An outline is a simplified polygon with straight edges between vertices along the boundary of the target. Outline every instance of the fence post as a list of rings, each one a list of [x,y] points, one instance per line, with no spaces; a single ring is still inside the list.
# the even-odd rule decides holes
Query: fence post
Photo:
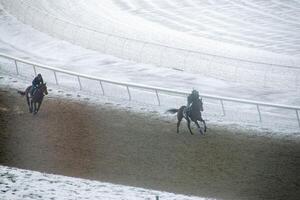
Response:
[[[128,94],[129,100],[130,102],[131,100],[131,96],[130,91],[128,86],[126,86]]]
[[[34,73],[36,77],[37,74],[35,65],[31,65],[33,66]]]
[[[16,69],[17,76],[18,74],[19,76],[18,64],[17,65],[17,60],[14,60],[15,65]]]
[[[56,71],[53,71],[54,73],[56,83],[58,86],[58,81],[56,73]]]
[[[298,122],[299,127],[300,129],[300,120],[298,110],[296,108],[295,112],[296,110],[296,114]]]
[[[259,114],[259,121],[262,122],[262,119],[260,109],[258,104],[256,105],[257,109],[257,110]]]
[[[223,113],[223,116],[227,115],[226,114],[223,101],[224,100],[220,99],[221,104]]]
[[[78,81],[80,90],[82,90],[82,86],[81,81],[79,76],[77,76]]]
[[[158,102],[159,107],[161,104],[158,93],[158,90],[155,90],[156,95]]]
[[[101,80],[99,80],[99,81],[101,88],[103,97],[104,96],[105,96],[104,88]]]

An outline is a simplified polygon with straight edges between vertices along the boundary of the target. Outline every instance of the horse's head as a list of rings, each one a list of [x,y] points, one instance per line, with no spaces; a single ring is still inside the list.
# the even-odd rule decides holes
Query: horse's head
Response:
[[[48,94],[46,83],[44,83],[40,85],[40,88],[43,94],[46,95]]]
[[[203,102],[201,97],[199,100],[199,107],[201,112],[204,111],[203,106]]]

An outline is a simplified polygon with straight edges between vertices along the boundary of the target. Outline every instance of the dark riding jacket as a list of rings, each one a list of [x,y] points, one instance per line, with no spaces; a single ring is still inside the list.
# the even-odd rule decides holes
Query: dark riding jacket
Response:
[[[33,87],[36,88],[41,84],[43,84],[43,78],[41,77],[40,79],[37,75],[37,78],[36,76],[32,82]]]
[[[190,106],[192,102],[196,101],[199,97],[195,95],[191,94],[187,97],[187,106],[189,109],[189,105]]]

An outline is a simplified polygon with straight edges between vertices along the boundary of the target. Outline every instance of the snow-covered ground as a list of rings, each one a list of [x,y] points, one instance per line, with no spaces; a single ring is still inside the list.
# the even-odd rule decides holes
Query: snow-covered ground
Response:
[[[27,5],[16,14],[26,25],[19,21],[0,7],[0,52],[48,65],[102,78],[189,91],[195,88],[202,93],[282,104],[300,106],[300,70],[296,69],[300,65],[299,14],[300,6],[298,1],[285,1],[278,0],[267,3],[259,0],[243,1],[201,1],[188,0],[184,1],[126,0],[105,0],[101,5],[97,0],[82,1],[35,1],[31,0],[15,1],[0,0],[11,5]],[[107,184],[69,178],[65,178],[3,167],[1,167],[1,184],[8,184],[11,192],[3,194],[5,199],[11,199],[13,193],[17,194],[16,188],[25,187],[20,194],[39,199],[39,195],[35,197],[29,194],[37,194],[33,184],[53,183],[41,190],[50,192],[49,199],[57,194],[51,186],[67,195],[66,191],[72,191],[79,187],[85,188],[89,185],[96,190],[109,190],[113,193],[94,193],[90,195],[109,195],[102,198],[118,199],[121,186],[113,186],[109,189]],[[263,124],[259,123],[256,108],[242,105],[225,105],[233,110],[227,110],[226,117],[221,116],[222,110],[216,103],[204,100],[204,116],[208,123],[229,123],[236,123],[246,128],[255,128],[280,135],[299,134],[299,129],[294,112],[282,114],[263,115]],[[248,66],[235,60],[219,60],[213,56],[196,58],[189,54],[183,56],[175,52],[172,57],[170,52],[162,54],[166,48],[156,48],[150,45],[144,47],[108,36],[106,42],[96,34],[88,32],[85,28],[134,39],[198,51],[235,58],[293,66],[294,69],[252,64]],[[0,70],[1,74],[0,85],[14,87],[20,89],[30,84],[33,74],[31,66],[19,65],[22,76],[18,83],[10,83],[10,78],[14,72],[13,63],[4,59],[0,59]],[[131,193],[140,190],[125,187],[122,191],[129,192],[130,198],[151,199],[157,194],[173,199],[189,199],[189,197],[175,197],[170,194],[148,191],[140,197],[140,193]],[[74,87],[74,80],[60,75],[60,83],[67,86],[72,92],[77,93],[77,88]],[[175,105],[166,101],[158,110],[163,115],[164,109],[184,104],[186,99],[182,98]],[[39,70],[51,87],[55,87],[52,74],[44,70]],[[134,62],[139,61],[149,63],[158,59],[162,67],[167,59],[169,68],[163,68],[153,65]],[[181,71],[172,68],[181,68],[176,65],[170,66],[171,62],[178,62],[181,66],[183,61],[192,66],[183,68],[188,70]],[[60,20],[81,26],[79,31],[72,26],[61,23],[58,30]],[[113,89],[110,96],[122,96],[121,90]],[[94,83],[87,83],[85,87],[97,90],[100,95],[100,89],[94,87]],[[72,194],[85,197],[87,191],[83,190]],[[120,59],[115,56],[129,58],[134,61]],[[66,180],[64,187],[56,187]],[[71,43],[80,44],[89,50]],[[31,184],[26,188],[24,182]],[[199,59],[208,60],[199,63]],[[199,67],[193,72],[193,66]],[[76,181],[72,185],[69,180]],[[34,8],[41,11],[33,12]],[[93,91],[94,99],[97,92]],[[46,13],[43,19],[41,13]],[[62,38],[68,41],[64,41],[56,38]],[[106,45],[103,50],[102,44]],[[134,51],[139,48],[140,52]]]
[[[210,198],[203,198],[192,196],[188,196],[140,188],[95,181],[49,174],[3,166],[0,165],[0,196],[1,200],[40,200],[38,199],[49,200],[59,199],[68,200],[94,200],[99,199],[108,200],[121,200],[119,199],[128,200],[158,200],[156,199],[165,200],[210,200]]]
[[[183,1],[177,0],[172,1],[168,0],[105,0],[100,3],[96,0],[80,1],[75,2],[68,0],[63,2],[55,2],[44,0],[38,1],[26,0],[22,0],[23,7],[29,9],[34,8],[54,16],[58,19],[62,19],[79,25],[104,32],[122,35],[151,42],[153,41],[166,43],[165,36],[168,35],[174,37],[176,42],[177,37],[182,36],[199,40],[205,44],[199,48],[208,49],[213,46],[208,45],[209,43],[218,45],[218,50],[228,45],[235,47],[240,51],[249,49],[240,47],[254,47],[255,51],[260,50],[266,50],[287,55],[299,55],[299,36],[297,33],[300,24],[299,19],[299,1],[293,1],[284,2],[281,0],[275,0],[271,2],[265,2],[258,0],[239,1],[235,0],[231,1],[224,0],[216,1],[203,1],[187,0]],[[12,5],[17,5],[14,1],[10,1]],[[29,17],[31,23],[35,23],[33,19]],[[191,37],[193,35],[198,37]]]
[[[299,30],[300,26],[299,19],[299,13],[300,1],[285,1],[281,0],[269,1],[251,0],[243,1],[239,0],[197,1],[164,0],[166,1],[148,0],[141,1],[139,0],[113,0],[114,4],[116,4],[120,12],[135,15],[152,22],[174,30],[183,32],[189,35],[193,35],[217,41],[265,50],[281,53],[288,55],[300,55]]]

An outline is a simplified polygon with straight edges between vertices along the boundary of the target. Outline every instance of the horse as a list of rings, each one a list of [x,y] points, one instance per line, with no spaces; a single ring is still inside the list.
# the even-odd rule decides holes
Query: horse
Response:
[[[203,134],[203,131],[202,131],[198,122],[199,121],[203,123],[204,125],[204,132],[206,132],[207,126],[206,128],[206,124],[202,117],[201,113],[204,109],[203,110],[203,105],[202,98],[200,99],[198,99],[192,103],[190,111],[187,111],[187,107],[186,106],[182,106],[178,109],[170,109],[165,112],[173,114],[177,113],[177,120],[178,118],[177,127],[177,133],[179,133],[179,127],[182,120],[184,117],[187,121],[187,125],[190,132],[193,136],[193,133],[190,127],[190,122],[193,121],[197,126],[201,134]]]
[[[23,92],[24,91],[19,91],[17,92],[23,96],[24,96],[25,94],[27,102],[29,108],[29,112],[34,114],[35,116],[39,110],[43,100],[44,96],[48,94],[46,83],[42,83],[44,84],[40,84],[32,96],[31,96],[30,92],[32,88],[32,86],[27,87],[27,89]]]

